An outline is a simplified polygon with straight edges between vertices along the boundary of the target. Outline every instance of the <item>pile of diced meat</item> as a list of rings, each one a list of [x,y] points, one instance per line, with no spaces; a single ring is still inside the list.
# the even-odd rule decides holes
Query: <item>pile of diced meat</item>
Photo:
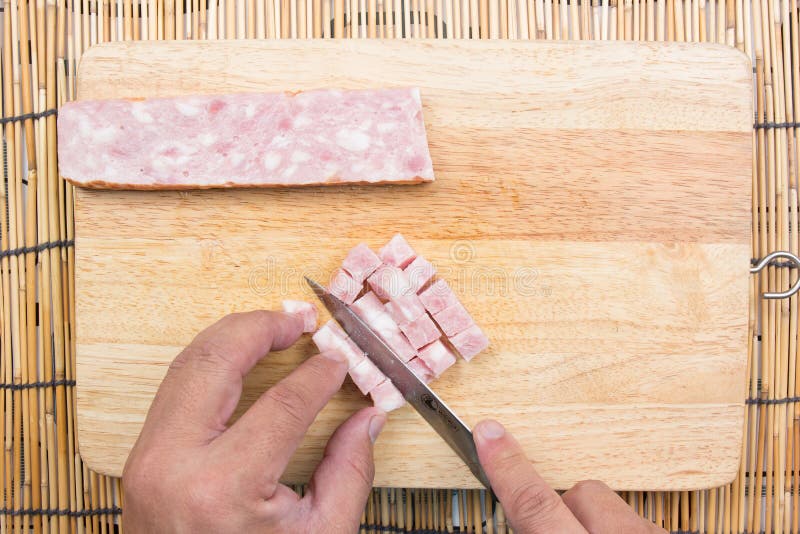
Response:
[[[489,340],[472,318],[445,280],[435,278],[436,270],[432,264],[416,253],[401,234],[397,234],[376,255],[366,244],[359,244],[350,251],[331,280],[329,291],[344,302],[385,341],[416,375],[427,383],[436,378],[456,362],[455,351],[468,361],[489,346]],[[387,411],[399,408],[405,401],[397,389],[347,335],[334,320],[330,320],[312,336],[320,351],[339,350],[347,356],[352,380],[363,393],[371,395],[375,405]],[[284,304],[285,310],[305,314],[307,325],[316,323],[316,309],[297,309],[297,301],[286,301],[295,304]]]

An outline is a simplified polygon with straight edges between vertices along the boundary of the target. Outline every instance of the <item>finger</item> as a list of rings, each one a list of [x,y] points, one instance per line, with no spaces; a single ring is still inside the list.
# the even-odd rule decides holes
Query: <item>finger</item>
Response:
[[[623,500],[604,483],[597,481],[582,481],[561,496],[563,501],[573,514],[588,531],[594,534],[610,534],[621,532],[636,534],[645,534],[665,531],[654,524],[638,516],[627,503]]]
[[[473,433],[480,460],[495,493],[503,505],[510,522],[516,532],[527,534],[558,532],[586,532],[552,488],[550,488],[538,474],[515,438],[505,431],[503,426],[492,420],[485,420],[476,425]]]
[[[356,532],[369,494],[371,490],[374,476],[373,444],[386,421],[386,414],[377,408],[371,407],[363,409],[352,416],[340,426],[330,439],[326,447],[324,455],[311,480],[308,492],[304,498],[310,500],[312,521],[317,524],[312,526],[312,531],[349,532]]]
[[[284,349],[293,344],[302,334],[303,320],[297,315],[262,310],[229,315],[202,331],[172,362],[151,406],[142,434],[146,435],[159,428],[159,434],[168,433],[172,439],[194,442],[207,442],[222,433],[241,396],[243,378],[259,360],[272,350]]]
[[[347,371],[347,361],[342,353],[330,351],[309,358],[285,378],[260,396],[235,424],[218,439],[219,446],[228,451],[235,451],[248,473],[252,474],[265,498],[269,498],[292,455],[318,413],[341,387]]]

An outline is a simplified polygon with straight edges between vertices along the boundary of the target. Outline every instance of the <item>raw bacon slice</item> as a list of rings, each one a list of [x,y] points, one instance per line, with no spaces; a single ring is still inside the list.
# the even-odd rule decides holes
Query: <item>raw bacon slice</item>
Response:
[[[314,332],[317,327],[318,312],[316,307],[311,303],[303,301],[293,300],[283,300],[282,305],[283,311],[287,313],[297,314],[303,319],[304,325],[303,333],[307,333]]]
[[[405,400],[401,393],[393,384],[389,379],[370,390],[370,396],[372,397],[374,406],[375,406],[386,412],[392,411],[401,407],[405,404]]]
[[[474,324],[465,330],[449,338],[449,341],[465,360],[469,361],[476,355],[481,352],[489,346],[489,340],[483,332],[477,325]]]
[[[78,185],[99,188],[147,189],[177,189],[221,187],[258,187],[350,183],[410,183],[434,180],[432,164],[428,148],[419,90],[415,88],[346,91],[330,89],[293,93],[206,95],[200,96],[135,100],[79,101],[65,104],[58,112],[58,160],[61,176]]]

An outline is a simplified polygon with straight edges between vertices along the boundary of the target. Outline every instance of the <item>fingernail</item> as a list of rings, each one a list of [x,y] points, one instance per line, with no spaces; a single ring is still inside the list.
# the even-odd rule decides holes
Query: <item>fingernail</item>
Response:
[[[501,438],[505,433],[504,427],[496,421],[492,420],[484,420],[477,424],[475,430],[479,435],[480,437],[486,440],[495,440]]]
[[[337,350],[330,350],[322,353],[323,356],[334,361],[339,362],[343,362],[346,360],[346,356],[341,352]]]
[[[387,419],[386,414],[381,413],[372,417],[369,423],[368,433],[371,440],[374,443],[377,439],[381,431],[385,424]]]

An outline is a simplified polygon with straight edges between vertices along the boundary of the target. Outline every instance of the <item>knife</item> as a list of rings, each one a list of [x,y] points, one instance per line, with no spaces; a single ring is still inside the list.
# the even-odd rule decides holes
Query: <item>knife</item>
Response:
[[[480,463],[471,431],[455,413],[421,380],[413,373],[387,344],[342,301],[330,293],[318,283],[305,276],[306,281],[333,317],[350,337],[367,355],[383,374],[387,376],[402,394],[406,400],[433,428],[466,464],[477,479],[491,492],[491,485]]]

